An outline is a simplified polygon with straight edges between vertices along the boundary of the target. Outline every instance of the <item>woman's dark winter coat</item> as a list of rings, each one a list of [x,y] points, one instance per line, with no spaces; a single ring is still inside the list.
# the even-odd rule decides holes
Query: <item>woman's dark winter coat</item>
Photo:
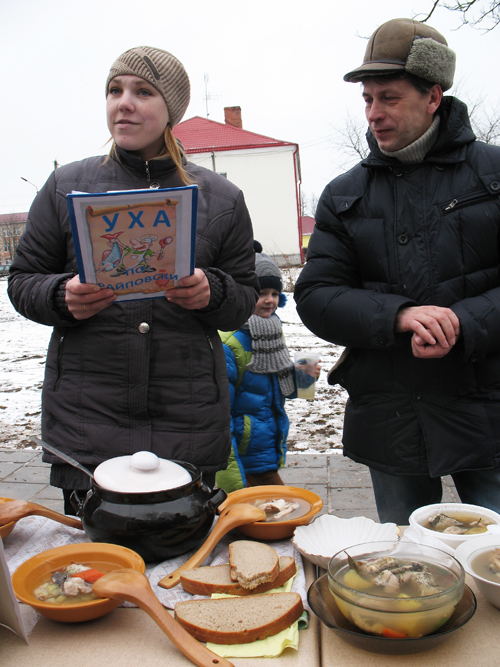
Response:
[[[249,319],[257,299],[258,282],[255,276],[252,227],[242,193],[226,179],[190,163],[186,168],[199,188],[196,246],[196,266],[205,270],[211,286],[211,302],[203,310],[188,310],[158,298],[116,303],[88,319],[79,322],[57,302],[61,284],[78,273],[65,195],[72,191],[95,192],[156,187],[165,188],[183,186],[175,166],[169,158],[147,162],[120,149],[114,159],[95,157],[56,169],[31,206],[25,233],[19,244],[9,280],[9,295],[16,309],[27,318],[54,328],[48,351],[42,398],[42,438],[91,468],[110,457],[132,454],[140,450],[152,451],[161,457],[191,462],[210,474],[226,466],[231,444],[228,382],[223,349],[217,329],[236,329]],[[66,472],[55,480],[58,486],[83,489],[65,465]],[[61,463],[55,456],[45,454],[44,461]]]
[[[465,470],[500,467],[500,148],[476,141],[468,120],[466,108],[458,99],[443,98],[438,139],[421,164],[407,165],[383,155],[369,131],[370,157],[328,185],[319,201],[315,229],[308,250],[308,261],[297,282],[295,297],[302,320],[315,334],[336,344],[351,348],[347,358],[329,375],[329,383],[342,385],[349,393],[344,426],[344,453],[354,460],[391,474],[430,473],[432,477]],[[442,359],[422,360],[411,355],[410,334],[395,334],[395,319],[400,308],[425,304],[452,308],[460,320],[461,336],[453,350]]]

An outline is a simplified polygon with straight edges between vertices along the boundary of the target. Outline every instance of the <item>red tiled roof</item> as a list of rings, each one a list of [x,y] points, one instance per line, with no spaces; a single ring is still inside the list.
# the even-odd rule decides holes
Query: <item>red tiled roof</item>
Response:
[[[275,139],[226,124],[196,116],[175,126],[172,133],[180,140],[187,154],[213,151],[221,151],[270,147],[295,146],[296,144]]]
[[[307,216],[302,216],[301,219],[302,229],[302,233],[303,235],[312,234],[315,224],[315,220],[313,217]]]

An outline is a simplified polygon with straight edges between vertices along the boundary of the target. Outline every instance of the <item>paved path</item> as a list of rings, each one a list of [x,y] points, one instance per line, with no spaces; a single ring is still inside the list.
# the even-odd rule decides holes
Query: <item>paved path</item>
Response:
[[[341,517],[364,516],[378,520],[370,477],[367,467],[353,462],[338,453],[329,455],[320,454],[314,455],[290,454],[287,458],[287,466],[280,472],[285,484],[308,489],[318,494],[322,499],[324,504],[322,513],[329,513]],[[14,450],[0,449],[0,497],[32,501],[61,512],[63,511],[62,491],[49,485],[49,476],[50,466],[41,461],[41,452],[31,449]],[[459,500],[451,478],[444,478],[443,502],[458,502]]]

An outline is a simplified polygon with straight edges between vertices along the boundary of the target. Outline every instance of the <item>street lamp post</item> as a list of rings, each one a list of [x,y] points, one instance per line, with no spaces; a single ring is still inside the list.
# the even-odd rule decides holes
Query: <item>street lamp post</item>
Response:
[[[34,187],[35,187],[37,193],[37,195],[39,191],[37,186],[29,181],[25,178],[24,177],[20,177],[22,180],[30,184]]]

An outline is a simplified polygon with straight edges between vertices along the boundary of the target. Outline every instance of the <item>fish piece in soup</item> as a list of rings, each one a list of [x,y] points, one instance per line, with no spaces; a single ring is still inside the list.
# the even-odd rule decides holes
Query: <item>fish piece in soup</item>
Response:
[[[72,563],[72,564],[60,570],[53,572],[48,580],[36,588],[33,593],[36,598],[43,601],[55,604],[73,604],[83,602],[87,602],[97,598],[92,592],[92,582],[104,574],[103,573],[82,564]]]
[[[348,558],[349,564],[348,568],[351,572],[355,571],[365,583],[371,582],[373,587],[371,593],[390,597],[405,596],[427,596],[441,593],[443,589],[439,586],[433,573],[426,564],[415,561],[398,560],[390,556],[366,561],[362,560],[355,562],[352,558]],[[367,590],[367,586],[358,587],[353,585],[354,590]],[[348,585],[346,580],[343,581]]]
[[[271,522],[294,519],[301,517],[311,510],[311,504],[307,501],[301,498],[292,499],[280,498],[269,499],[259,499],[253,502],[254,505],[266,513],[266,521]]]
[[[383,557],[377,559],[365,561],[361,560],[356,562],[356,566],[359,572],[364,572],[368,574],[374,574],[380,572],[384,570],[388,570],[399,567],[398,561],[392,557]]]
[[[428,529],[447,534],[465,535],[482,533],[487,531],[487,526],[493,524],[493,520],[483,516],[466,515],[437,513],[428,518],[422,525]]]

